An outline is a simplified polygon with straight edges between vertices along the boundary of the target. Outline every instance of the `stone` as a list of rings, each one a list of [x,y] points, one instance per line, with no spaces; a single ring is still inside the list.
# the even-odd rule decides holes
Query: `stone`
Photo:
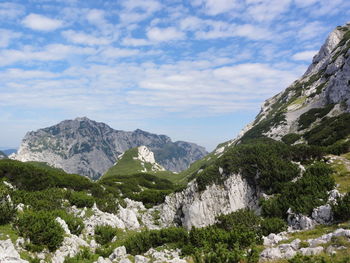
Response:
[[[318,207],[313,210],[312,215],[312,219],[314,219],[317,223],[322,224],[328,224],[332,222],[333,220],[333,214],[332,209],[330,204],[326,204]]]
[[[240,174],[231,174],[225,182],[221,185],[214,184],[209,186],[202,192],[198,191],[198,187],[195,181],[190,182],[186,189],[180,192],[172,194],[166,197],[164,203],[159,207],[160,215],[160,221],[163,226],[168,226],[176,224],[176,222],[181,222],[181,224],[188,229],[195,227],[203,227],[214,224],[217,216],[223,214],[227,214],[242,208],[258,209],[258,193],[254,187],[250,186],[246,180]]]
[[[79,252],[81,247],[89,247],[88,243],[84,240],[74,235],[70,235],[65,237],[63,243],[59,249],[54,253],[52,259],[51,258],[52,263],[63,263],[66,257],[74,257]]]
[[[317,255],[323,252],[324,250],[324,248],[320,246],[316,247],[310,248],[312,247],[306,248],[301,248],[300,250],[301,254],[306,256]]]
[[[125,246],[120,246],[122,247],[117,247],[109,257],[109,259],[113,260],[117,258],[121,258],[126,256],[127,254]]]
[[[16,250],[11,240],[9,239],[5,240],[0,240],[0,262],[13,263],[29,263],[28,261],[24,260],[21,259],[19,254]]]
[[[135,258],[135,263],[147,263],[151,260],[145,257],[140,255],[136,255]]]
[[[68,226],[64,220],[59,217],[57,217],[56,220],[58,222],[65,232],[65,234],[70,235],[71,233]]]

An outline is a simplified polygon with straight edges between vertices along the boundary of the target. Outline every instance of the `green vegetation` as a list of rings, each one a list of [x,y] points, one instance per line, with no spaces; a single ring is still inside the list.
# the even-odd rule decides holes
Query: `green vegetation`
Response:
[[[85,193],[86,192],[69,191],[67,195],[67,199],[68,199],[71,205],[74,205],[78,207],[78,208],[82,208],[86,207],[90,208],[93,206],[94,202],[94,198],[91,196]]]
[[[334,108],[334,104],[330,104],[323,108],[315,108],[311,109],[305,113],[302,114],[299,118],[299,130],[302,130],[307,128],[319,118],[323,118],[326,115]]]
[[[18,161],[10,160],[0,160],[0,178],[6,178],[14,185],[21,190],[32,191],[36,191],[51,188],[57,187],[64,188],[64,187],[79,191],[79,190],[88,189],[92,187],[93,183],[87,178],[79,175],[71,174],[67,174],[56,169],[50,169],[27,163],[23,163]]]
[[[266,218],[262,221],[260,226],[261,228],[262,234],[265,236],[269,235],[270,233],[274,233],[276,234],[287,230],[287,224],[283,219],[275,217],[270,217],[272,218]]]
[[[84,247],[81,250],[76,256],[72,257],[67,257],[64,262],[65,263],[90,263],[94,262],[98,259],[98,255],[94,254],[91,252],[90,252],[89,248]]]
[[[309,144],[316,145],[325,146],[329,146],[335,143],[340,140],[345,138],[350,135],[350,124],[349,126],[350,118],[350,113],[344,113],[339,116],[328,118],[323,119],[320,124],[304,134],[304,138],[308,141]]]
[[[337,199],[337,204],[332,207],[335,219],[341,221],[345,221],[350,219],[350,192],[348,192],[344,197],[338,200]]]
[[[115,196],[119,196],[119,195],[135,200],[144,202],[145,206],[150,207],[163,202],[166,195],[178,189],[178,187],[168,180],[159,178],[157,176],[145,173],[137,173],[139,174],[130,175],[110,176],[102,178],[99,182],[108,191]]]
[[[4,225],[9,223],[15,216],[16,215],[16,211],[15,207],[11,201],[10,196],[10,190],[2,184],[0,184],[0,225]]]
[[[26,211],[25,213],[21,214],[18,219],[15,223],[20,235],[26,238],[29,238],[31,242],[26,248],[33,251],[40,251],[45,248],[47,248],[51,251],[55,251],[59,247],[63,241],[64,237],[64,231],[57,221],[56,221],[54,216],[44,211]]]
[[[240,260],[249,260],[246,262],[257,262],[258,256],[257,252],[255,248],[255,244],[261,244],[262,241],[259,226],[260,218],[252,212],[248,210],[241,210],[219,218],[219,224],[199,229],[194,228],[189,232],[182,228],[167,228],[159,230],[146,230],[131,236],[123,242],[128,252],[133,255],[140,254],[146,252],[149,248],[162,246],[166,244],[172,244],[176,247],[181,248],[184,255],[192,255],[196,262],[207,262],[207,258],[215,259],[222,258],[232,260],[228,262],[243,262]],[[235,224],[239,218],[240,216],[242,220],[240,224]],[[254,257],[255,261],[251,261]]]
[[[297,141],[301,138],[301,135],[294,133],[290,133],[286,135],[280,139],[285,143],[289,145],[291,145]]]
[[[106,225],[106,226],[104,225],[100,226],[96,226],[94,231],[95,233],[95,241],[102,245],[106,245],[106,244],[110,243],[115,236],[117,232],[113,227]]]
[[[198,175],[197,180],[199,190],[204,190],[206,186],[215,183],[221,183],[226,178],[225,175],[233,173],[237,174],[240,173],[251,183],[260,187],[268,193],[275,193],[281,190],[282,185],[296,177],[299,176],[300,172],[298,166],[292,163],[291,147],[283,143],[268,139],[261,139],[259,140],[253,140],[249,142],[235,146],[225,152],[223,156],[216,161],[212,166],[210,166]],[[221,176],[219,172],[219,167],[223,168],[224,172]],[[257,179],[256,174],[260,174]]]
[[[288,208],[292,208],[293,212],[300,213],[307,215],[310,215],[313,209],[318,206],[325,204],[328,196],[327,191],[328,191],[334,188],[334,180],[331,176],[333,170],[325,163],[318,162],[308,167],[303,176],[298,180],[294,182],[290,182],[285,185],[279,195],[276,196],[267,200],[262,200],[262,212],[264,216],[273,217],[286,218],[286,213]]]

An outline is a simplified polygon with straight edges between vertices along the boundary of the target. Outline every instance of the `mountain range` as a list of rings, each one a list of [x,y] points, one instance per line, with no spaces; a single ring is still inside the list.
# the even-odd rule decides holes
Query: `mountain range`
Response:
[[[207,153],[204,148],[195,144],[182,141],[172,142],[168,136],[149,133],[138,129],[132,132],[128,132],[119,130],[115,130],[103,123],[95,122],[85,117],[64,121],[54,126],[27,133],[17,153],[12,155],[11,158],[22,161],[33,161],[44,162],[54,167],[61,168],[67,172],[80,174],[92,178],[96,179],[103,175],[118,159],[118,157],[128,149],[141,146],[147,146],[154,154],[155,160],[167,170],[175,172],[179,172],[188,168],[191,163],[204,157]]]

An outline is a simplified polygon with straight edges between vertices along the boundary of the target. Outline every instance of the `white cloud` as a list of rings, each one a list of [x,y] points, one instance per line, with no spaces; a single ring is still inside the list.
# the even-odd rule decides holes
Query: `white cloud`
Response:
[[[39,31],[53,31],[63,26],[63,22],[59,20],[49,18],[45,16],[37,14],[32,13],[25,17],[22,22],[24,26],[25,26],[31,29]]]
[[[23,49],[5,49],[0,52],[0,66],[5,66],[13,64],[20,62],[25,62],[32,63],[35,61],[58,61],[69,60],[77,56],[84,55],[91,55],[96,53],[96,50],[92,48],[85,48],[67,45],[57,44],[52,44],[44,47],[39,50],[32,47],[26,47]]]
[[[125,49],[109,47],[101,52],[100,55],[101,55],[106,58],[112,59],[114,58],[118,58],[125,57],[134,56],[140,53],[140,51],[136,49]]]
[[[4,29],[0,29],[0,48],[4,48],[8,47],[12,40],[19,38],[22,34],[17,32],[15,32],[8,30]]]
[[[251,18],[252,18],[257,21],[262,22],[269,22],[279,17],[282,13],[286,12],[289,8],[291,3],[291,0],[275,0],[263,1],[249,0],[245,0],[248,4],[247,11]]]
[[[73,43],[87,45],[92,45],[90,46],[99,45],[107,45],[111,43],[111,40],[110,40],[106,38],[93,36],[94,35],[87,34],[83,32],[79,32],[71,30],[67,30],[67,31],[62,32],[63,37],[64,37],[69,41]]]
[[[240,6],[237,0],[196,0],[191,3],[195,6],[200,6],[202,5],[203,10],[206,14],[214,16],[219,14],[228,12]]]
[[[135,23],[142,21],[148,18],[153,14],[161,9],[162,5],[157,1],[151,0],[134,0],[132,1],[124,1],[122,5],[123,5],[124,9],[122,11],[119,15],[121,22],[126,24]]]
[[[328,30],[321,22],[317,21],[308,23],[307,24],[302,26],[297,33],[297,35],[300,39],[305,40],[314,39],[318,37],[322,34]]]
[[[7,2],[2,2],[4,3],[0,3],[0,20],[10,20],[15,19],[24,14],[25,10],[24,6],[18,4]]]
[[[162,28],[156,27],[152,27],[154,28],[149,28],[147,31],[147,36],[151,41],[160,42],[170,41],[177,40],[181,40],[185,38],[185,34],[174,27]]]
[[[127,37],[123,39],[122,44],[126,46],[135,46],[133,47],[144,46],[150,45],[153,43],[149,41],[150,40],[139,38],[131,38]]]
[[[318,51],[316,50],[310,50],[312,51],[307,51],[299,52],[293,55],[292,58],[293,60],[300,61],[311,61],[314,56],[315,56]]]

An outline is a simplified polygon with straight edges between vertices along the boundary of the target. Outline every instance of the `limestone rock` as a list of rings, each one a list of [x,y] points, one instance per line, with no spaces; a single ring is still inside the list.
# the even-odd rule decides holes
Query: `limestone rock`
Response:
[[[123,246],[119,247],[117,247],[109,257],[109,259],[113,260],[116,259],[122,258],[126,256],[127,255],[126,248]]]
[[[258,205],[258,192],[240,175],[231,174],[223,185],[212,185],[207,187],[203,192],[199,192],[198,189],[197,183],[194,181],[189,184],[186,189],[180,192],[167,196],[164,203],[159,207],[162,226],[172,225],[178,223],[189,229],[192,227],[204,227],[215,223],[215,219],[218,215],[230,213],[242,208],[250,208],[257,209]]]
[[[145,257],[140,255],[136,255],[135,258],[135,263],[147,263],[151,260]]]
[[[5,240],[0,240],[0,262],[13,263],[29,263],[28,261],[24,260],[21,259],[19,254],[16,250],[11,240],[9,239]]]

